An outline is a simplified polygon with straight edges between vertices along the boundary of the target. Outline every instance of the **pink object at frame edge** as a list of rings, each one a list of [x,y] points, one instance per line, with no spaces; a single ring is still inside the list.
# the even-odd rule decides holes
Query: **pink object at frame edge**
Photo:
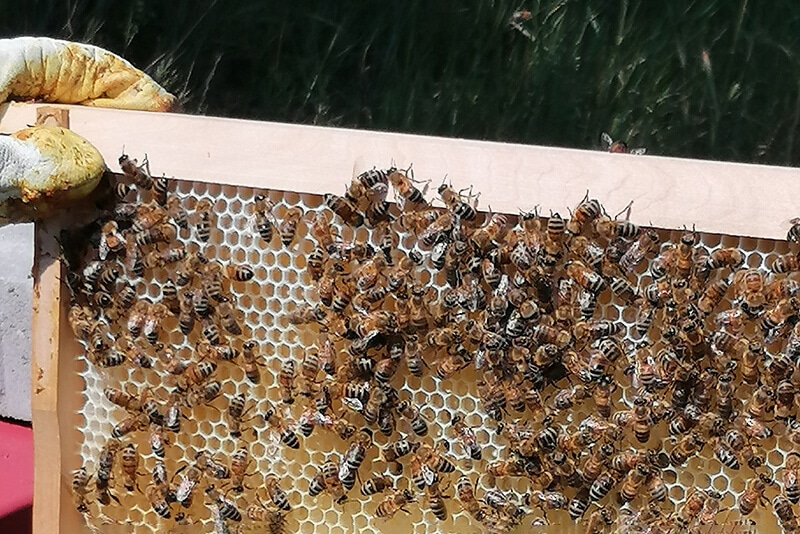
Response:
[[[31,428],[0,421],[0,518],[31,505],[33,496],[33,436]]]

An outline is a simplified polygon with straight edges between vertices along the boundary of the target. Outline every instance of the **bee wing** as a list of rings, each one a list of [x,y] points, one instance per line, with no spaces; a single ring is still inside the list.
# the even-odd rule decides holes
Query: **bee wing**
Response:
[[[643,147],[638,147],[640,148],[635,148],[628,151],[629,154],[636,155],[642,155],[646,154],[647,149]]]
[[[600,145],[603,151],[609,151],[613,142],[613,140],[610,135],[606,132],[602,132],[600,138]]]

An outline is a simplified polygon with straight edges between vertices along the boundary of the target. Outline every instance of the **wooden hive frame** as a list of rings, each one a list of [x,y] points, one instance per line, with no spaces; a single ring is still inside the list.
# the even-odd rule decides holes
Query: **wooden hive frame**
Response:
[[[613,213],[634,201],[635,219],[659,228],[674,229],[693,223],[698,231],[755,238],[784,239],[792,218],[800,213],[800,169],[646,156],[635,157],[600,152],[295,125],[172,114],[160,114],[62,106],[68,110],[70,127],[94,143],[113,168],[122,149],[133,155],[147,154],[168,177],[227,185],[265,188],[316,194],[341,191],[354,172],[393,162],[399,167],[413,166],[433,183],[447,175],[460,184],[472,184],[481,194],[481,205],[497,212],[515,213],[536,204],[543,213],[572,207],[588,190]],[[70,489],[61,476],[62,468],[76,468],[62,452],[79,438],[68,403],[81,382],[71,362],[59,360],[59,354],[78,350],[67,325],[60,266],[54,228],[42,223],[36,227],[32,345],[32,406],[35,450],[34,533],[78,532],[81,518],[72,505]],[[13,104],[0,107],[0,133],[10,133],[36,122],[37,104]]]

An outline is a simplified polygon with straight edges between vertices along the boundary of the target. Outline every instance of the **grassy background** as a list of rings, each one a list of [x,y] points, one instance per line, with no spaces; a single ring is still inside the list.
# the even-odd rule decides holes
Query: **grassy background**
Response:
[[[203,1],[29,0],[7,4],[0,22],[0,36],[45,35],[89,42],[121,54],[183,98],[186,110],[193,113],[576,147],[596,147],[602,130],[656,154],[794,165],[800,160],[800,45],[800,4],[791,0],[760,2],[741,0],[650,2],[561,0],[470,2],[452,0],[367,2],[312,0],[291,3],[235,0]],[[509,26],[509,17],[520,8],[532,12],[520,31]]]

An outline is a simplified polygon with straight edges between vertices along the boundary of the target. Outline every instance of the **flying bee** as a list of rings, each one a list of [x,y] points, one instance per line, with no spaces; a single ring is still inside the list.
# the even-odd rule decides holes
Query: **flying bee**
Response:
[[[324,195],[324,200],[326,205],[347,224],[353,227],[358,227],[364,225],[364,219],[361,213],[358,212],[356,208],[348,199],[329,193]]]
[[[607,132],[602,132],[600,139],[600,145],[602,150],[611,153],[626,153],[634,155],[644,155],[646,152],[646,148],[642,147],[631,149],[629,149],[626,142],[620,140],[614,141]]]
[[[397,512],[401,510],[405,511],[405,505],[415,501],[416,497],[408,490],[400,490],[398,489],[385,497],[378,506],[375,513],[377,517],[388,519],[394,516]]]
[[[451,424],[458,440],[460,441],[465,451],[474,460],[480,460],[482,456],[482,450],[477,440],[475,433],[471,427],[467,426],[461,414],[454,414],[451,419]]]
[[[294,239],[298,225],[304,214],[302,208],[295,206],[287,210],[278,227],[278,230],[282,244],[286,247],[289,247]]]
[[[212,202],[206,199],[202,199],[195,204],[194,219],[195,233],[197,238],[201,241],[205,243],[209,242],[211,231],[211,227],[217,223],[213,212],[213,206]]]
[[[149,162],[146,155],[144,160],[140,166],[137,160],[130,158],[127,154],[123,154],[119,157],[118,162],[125,176],[136,184],[136,186],[142,189],[151,189],[153,186],[153,180],[150,173],[149,166]]]

